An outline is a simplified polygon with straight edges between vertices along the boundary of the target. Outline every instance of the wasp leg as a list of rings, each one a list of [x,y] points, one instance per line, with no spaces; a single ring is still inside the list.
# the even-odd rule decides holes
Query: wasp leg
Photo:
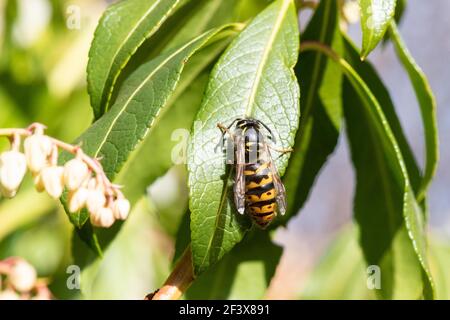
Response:
[[[271,145],[268,145],[269,148],[281,154],[275,159],[278,159],[282,157],[284,155],[288,153],[293,152],[293,148],[278,148]]]
[[[224,125],[220,123],[217,123],[217,127],[222,130],[223,135],[225,135],[225,133],[229,135],[230,135],[231,138],[234,139],[234,136],[232,132],[231,132],[229,127],[227,127]]]
[[[232,132],[230,131],[230,127],[226,127],[226,126],[220,123],[217,123],[217,127],[222,131],[222,139],[216,146],[214,150],[215,150],[216,153],[219,147],[223,147],[225,143],[225,133],[226,135],[227,133],[234,142],[234,136]]]
[[[269,148],[279,153],[284,154],[288,153],[293,152],[293,148],[279,148],[272,145],[268,145]]]

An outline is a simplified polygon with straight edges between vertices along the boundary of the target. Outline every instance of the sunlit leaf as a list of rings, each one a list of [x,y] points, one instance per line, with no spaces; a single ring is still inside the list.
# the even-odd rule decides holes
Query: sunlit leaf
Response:
[[[363,35],[362,40],[361,59],[365,59],[369,54],[378,44],[383,38],[388,28],[390,23],[394,16],[396,4],[396,0],[359,0],[361,13],[361,26]]]
[[[357,180],[354,209],[356,220],[360,229],[362,247],[367,263],[379,266],[383,275],[382,282],[381,296],[385,298],[433,298],[433,293],[431,276],[427,262],[426,243],[423,214],[416,200],[399,146],[377,99],[352,67],[342,60],[338,60],[343,67],[348,78],[344,83],[344,109],[353,162],[356,170]],[[354,48],[347,46],[345,50],[350,51]]]
[[[110,6],[106,11],[100,21],[94,36],[89,55],[90,57],[88,67],[88,86],[95,117],[98,118],[107,108],[108,101],[115,82],[121,69],[125,66],[131,56],[145,40],[155,33],[164,21],[180,2],[180,0],[130,0],[126,1],[121,1],[116,4]]]
[[[436,113],[436,101],[427,79],[423,72],[409,52],[399,33],[395,23],[391,23],[390,31],[391,37],[400,60],[405,68],[409,76],[418,100],[421,112],[425,136],[426,156],[426,164],[420,188],[417,196],[419,200],[423,199],[436,171],[439,154],[437,122]]]
[[[147,187],[175,164],[185,164],[186,151],[190,129],[201,102],[208,78],[209,66],[218,56],[229,42],[229,37],[203,49],[193,56],[187,64],[175,91],[167,103],[166,108],[170,108],[170,112],[163,113],[155,129],[150,131],[146,137],[132,153],[121,171],[115,180],[119,184],[124,185],[123,191],[132,204],[145,193]],[[178,154],[172,154],[178,150]],[[128,177],[134,177],[131,181]]]
[[[278,0],[258,15],[241,33],[222,56],[212,72],[201,108],[196,118],[198,124],[193,128],[192,141],[188,150],[188,161],[190,196],[192,250],[195,273],[200,274],[215,263],[241,239],[250,226],[249,218],[238,214],[233,204],[231,187],[233,180],[231,168],[226,169],[224,154],[220,152],[214,153],[215,146],[220,139],[220,131],[216,128],[217,123],[229,124],[237,117],[253,117],[259,119],[272,128],[281,147],[292,146],[299,119],[299,89],[293,70],[298,54],[298,28],[294,3],[289,0]],[[287,156],[277,159],[278,170],[283,174],[287,164]]]
[[[83,150],[92,157],[101,157],[104,170],[110,180],[113,180],[132,153],[147,135],[150,128],[157,124],[170,97],[175,89],[186,62],[193,54],[211,41],[214,42],[215,36],[220,38],[234,31],[232,25],[207,32],[193,39],[185,44],[162,55],[141,66],[124,84],[115,103],[107,113],[90,127],[76,142],[83,144]],[[80,213],[69,213],[70,220],[79,228],[86,222],[89,214],[83,209]],[[62,163],[68,159],[68,155],[64,153],[61,159]],[[118,231],[113,228],[110,235]]]

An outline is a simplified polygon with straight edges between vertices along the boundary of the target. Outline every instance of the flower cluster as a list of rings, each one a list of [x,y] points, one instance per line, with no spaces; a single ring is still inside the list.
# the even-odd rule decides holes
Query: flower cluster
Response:
[[[27,300],[31,299],[36,300],[51,300],[52,295],[47,286],[47,283],[43,280],[37,278],[37,273],[34,267],[24,260],[24,259],[16,257],[11,257],[0,262],[0,300],[17,300],[22,299]]]
[[[0,154],[0,193],[5,197],[11,198],[15,196],[28,169],[32,174],[36,188],[40,192],[45,191],[52,197],[56,199],[62,196],[64,189],[68,190],[68,208],[70,212],[77,212],[86,207],[90,215],[91,222],[94,226],[103,227],[110,227],[117,220],[125,220],[130,210],[130,205],[123,195],[118,186],[111,183],[106,176],[100,163],[95,159],[88,157],[79,146],[74,146],[50,137],[44,134],[45,127],[40,124],[34,124],[26,129],[0,129],[0,136],[8,136],[11,141],[11,149]],[[74,158],[63,165],[58,167],[58,154],[61,149],[74,154]]]

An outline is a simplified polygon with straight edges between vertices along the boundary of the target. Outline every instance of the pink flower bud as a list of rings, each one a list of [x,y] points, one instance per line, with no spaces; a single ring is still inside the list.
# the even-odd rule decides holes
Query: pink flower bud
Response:
[[[7,151],[0,155],[0,183],[3,189],[11,194],[13,194],[19,187],[23,179],[27,169],[26,166],[26,160],[25,156],[21,153],[16,151]]]
[[[65,184],[69,190],[74,190],[80,187],[85,180],[89,177],[89,170],[87,165],[81,160],[76,158],[67,162],[64,167],[64,180]]]
[[[115,220],[114,215],[111,209],[106,207],[103,207],[98,210],[96,214],[92,214],[91,217],[91,222],[94,226],[108,228],[112,226]]]
[[[34,267],[27,262],[22,260],[18,260],[13,266],[9,275],[9,279],[13,287],[17,290],[21,292],[27,292],[31,291],[34,287],[36,282],[37,276],[36,269],[35,271]]]
[[[41,171],[41,175],[42,179],[45,189],[49,194],[52,197],[56,199],[61,197],[63,191],[64,185],[63,177],[64,175],[64,167],[46,167]]]
[[[120,220],[125,220],[128,216],[130,209],[130,204],[128,200],[126,199],[121,198],[114,201],[113,206],[113,211],[115,219]]]
[[[51,140],[47,136],[39,134],[35,134],[25,139],[24,144],[24,148],[27,161],[29,169],[34,173],[40,172],[48,163],[47,162],[48,156],[51,154],[53,146]]]
[[[89,190],[86,203],[88,209],[91,214],[96,214],[101,208],[105,206],[106,202],[106,199],[104,194],[102,190],[98,189],[94,189],[94,190],[89,189]]]
[[[80,189],[71,192],[69,196],[69,211],[72,212],[76,212],[82,209],[86,204],[87,199],[89,194],[89,191],[85,188],[78,188]]]

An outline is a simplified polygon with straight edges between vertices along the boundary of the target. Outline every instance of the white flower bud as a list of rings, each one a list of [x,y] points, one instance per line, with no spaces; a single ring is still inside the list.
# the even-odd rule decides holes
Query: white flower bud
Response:
[[[97,185],[97,181],[96,178],[93,178],[89,179],[89,180],[87,184],[87,188],[90,190],[95,190]]]
[[[360,18],[360,7],[358,1],[346,1],[344,4],[343,9],[343,13],[346,19],[350,24],[354,24],[358,22]]]
[[[33,300],[51,300],[51,296],[50,291],[49,293],[47,289],[45,292],[39,292],[34,296],[30,299]]]
[[[113,206],[113,211],[115,219],[120,220],[125,220],[128,216],[130,209],[130,204],[128,200],[126,199],[121,198],[114,201]]]
[[[112,226],[114,222],[115,221],[113,211],[109,208],[105,207],[101,207],[97,212],[97,213],[91,215],[91,222],[94,226],[108,228]]]
[[[69,190],[74,190],[80,187],[84,181],[88,178],[89,174],[89,170],[87,165],[81,160],[76,158],[67,162],[64,167],[64,180],[65,184]]]
[[[6,291],[0,292],[0,300],[20,300],[20,296],[13,290],[9,289],[4,290]]]
[[[3,187],[0,183],[0,194],[4,196],[6,198],[12,198],[17,194],[17,190],[8,190],[4,188]]]
[[[29,169],[34,173],[40,172],[47,164],[47,157],[51,154],[53,146],[51,140],[47,136],[39,134],[35,134],[25,139],[24,144],[24,148],[27,161]]]
[[[64,175],[64,167],[45,167],[41,172],[41,177],[46,190],[50,196],[56,199],[61,197],[63,191],[64,185],[63,177]]]
[[[87,199],[89,194],[89,192],[87,189],[82,187],[77,190],[71,192],[69,196],[69,211],[72,212],[76,212],[82,209],[86,204]]]
[[[18,189],[23,179],[27,169],[26,166],[26,160],[25,155],[17,151],[7,151],[0,155],[0,183],[3,189],[7,191],[11,194]]]
[[[106,202],[106,199],[104,194],[102,190],[98,189],[89,189],[86,204],[88,209],[91,214],[96,214],[101,208],[105,206]]]
[[[37,276],[36,269],[35,271],[34,267],[25,261],[19,259],[13,266],[9,275],[9,279],[13,287],[17,290],[21,292],[27,292],[31,291],[34,287],[36,282]]]
[[[33,175],[33,179],[35,186],[35,187],[38,192],[42,192],[46,189],[45,188],[44,184],[42,180],[42,175],[40,173],[36,173],[34,174]]]

